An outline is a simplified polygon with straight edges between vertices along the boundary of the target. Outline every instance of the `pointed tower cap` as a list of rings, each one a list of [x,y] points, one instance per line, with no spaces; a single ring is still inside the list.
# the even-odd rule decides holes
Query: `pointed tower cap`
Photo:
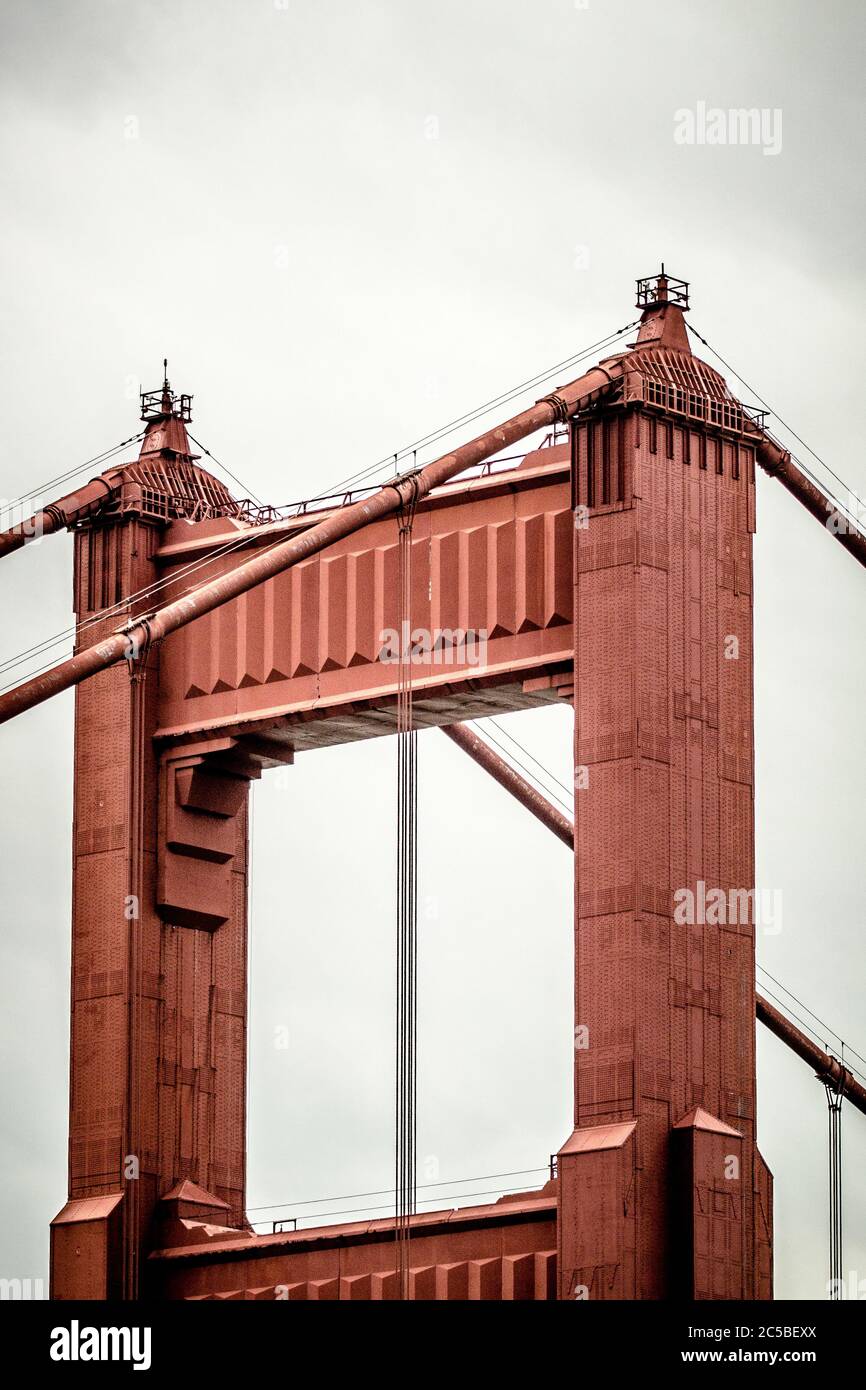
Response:
[[[191,422],[191,395],[173,393],[167,373],[167,359],[163,358],[164,375],[162,385],[153,391],[141,391],[141,419],[146,423],[147,428],[140,452],[140,457],[156,454],[192,461],[200,456],[192,454],[185,426]]]
[[[689,308],[689,283],[667,274],[663,261],[660,272],[656,275],[640,279],[636,282],[637,288],[636,306],[644,311],[635,347],[652,345],[691,353],[683,315]]]

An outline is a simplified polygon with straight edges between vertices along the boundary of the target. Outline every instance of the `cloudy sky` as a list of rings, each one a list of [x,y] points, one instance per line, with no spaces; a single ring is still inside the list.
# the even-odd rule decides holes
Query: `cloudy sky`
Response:
[[[137,384],[156,385],[165,353],[177,388],[195,393],[195,434],[259,495],[277,504],[313,494],[630,321],[635,278],[666,266],[692,283],[693,323],[853,489],[866,493],[863,429],[862,125],[857,111],[865,22],[856,0],[711,0],[351,0],[129,0],[44,0],[38,5],[0,3],[2,250],[0,494],[10,499],[137,431]],[[392,1169],[393,742],[302,755],[291,773],[255,788],[249,1205],[327,1198],[319,1212],[359,1206],[347,1196],[388,1187]],[[571,1130],[571,864],[562,847],[434,731],[420,737],[422,920],[420,1182],[479,1179],[428,1192],[489,1191],[488,1175],[540,1168]],[[784,930],[758,941],[759,963],[864,1056],[866,577],[782,490],[761,477],[756,552],[757,880],[783,892]],[[72,695],[0,729],[0,1027],[3,1105],[0,1109],[0,1275],[46,1275],[48,1222],[66,1198]],[[822,1298],[827,1275],[826,1107],[822,1089],[797,1059],[766,1034],[759,1036],[759,1139],[775,1177],[778,1296]],[[65,535],[2,562],[0,660],[70,624],[71,540]],[[866,1119],[845,1108],[846,1268],[866,1273]],[[515,715],[507,727],[566,783],[570,780],[570,712]],[[702,110],[764,109],[766,137],[744,146],[700,141]],[[694,113],[694,142],[679,141],[684,112]],[[273,1048],[278,1026],[289,1028],[290,1049]]]

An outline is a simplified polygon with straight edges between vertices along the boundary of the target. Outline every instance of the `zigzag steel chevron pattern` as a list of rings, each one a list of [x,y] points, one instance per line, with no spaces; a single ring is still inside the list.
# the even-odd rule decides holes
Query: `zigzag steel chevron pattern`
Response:
[[[380,658],[386,633],[400,631],[397,583],[397,522],[392,519],[372,526],[362,536],[349,538],[170,637],[163,649],[160,722],[163,728],[293,710],[389,694],[396,681],[396,666]],[[453,499],[443,495],[420,509],[414,521],[412,628],[430,634],[431,651],[414,668],[417,690],[465,675],[485,681],[497,670],[514,671],[570,658],[572,609],[572,518],[567,477],[561,466],[511,474],[508,486],[500,478],[477,480],[473,492],[464,487]],[[219,563],[227,569],[240,561],[235,554]],[[552,464],[561,450],[550,450]]]

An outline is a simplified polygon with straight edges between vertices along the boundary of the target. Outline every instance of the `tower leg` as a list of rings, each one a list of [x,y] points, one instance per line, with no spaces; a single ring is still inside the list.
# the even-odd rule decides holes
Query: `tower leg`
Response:
[[[560,1297],[623,1298],[717,1297],[750,1299],[769,1296],[770,1184],[755,1146],[755,1037],[751,537],[754,513],[754,455],[747,443],[711,440],[633,409],[582,421],[574,426],[575,502],[575,1131],[560,1151]]]
[[[69,1199],[52,1224],[51,1293],[57,1299],[143,1296],[142,1271],[162,1217],[180,1201],[227,1226],[241,1226],[245,1219],[247,812],[249,782],[262,766],[230,738],[161,752],[155,745],[160,654],[153,650],[91,679],[76,691]],[[76,534],[76,570],[79,620],[98,609],[116,593],[129,593],[148,581],[153,529],[133,519]]]

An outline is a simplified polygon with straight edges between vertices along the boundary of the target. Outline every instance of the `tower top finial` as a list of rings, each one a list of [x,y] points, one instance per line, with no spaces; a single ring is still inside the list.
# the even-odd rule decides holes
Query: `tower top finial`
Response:
[[[683,315],[689,308],[689,283],[669,275],[662,260],[659,274],[637,280],[636,306],[643,311],[636,347],[652,345],[690,352],[690,348]]]
[[[669,303],[675,304],[684,312],[689,309],[689,284],[668,274],[662,260],[660,272],[656,275],[636,280],[637,290],[636,307],[646,309]]]
[[[187,394],[177,394],[172,391],[167,369],[167,356],[163,360],[164,379],[161,388],[150,391],[141,391],[141,419],[146,422],[175,417],[187,423],[191,422],[191,406],[192,396]]]

